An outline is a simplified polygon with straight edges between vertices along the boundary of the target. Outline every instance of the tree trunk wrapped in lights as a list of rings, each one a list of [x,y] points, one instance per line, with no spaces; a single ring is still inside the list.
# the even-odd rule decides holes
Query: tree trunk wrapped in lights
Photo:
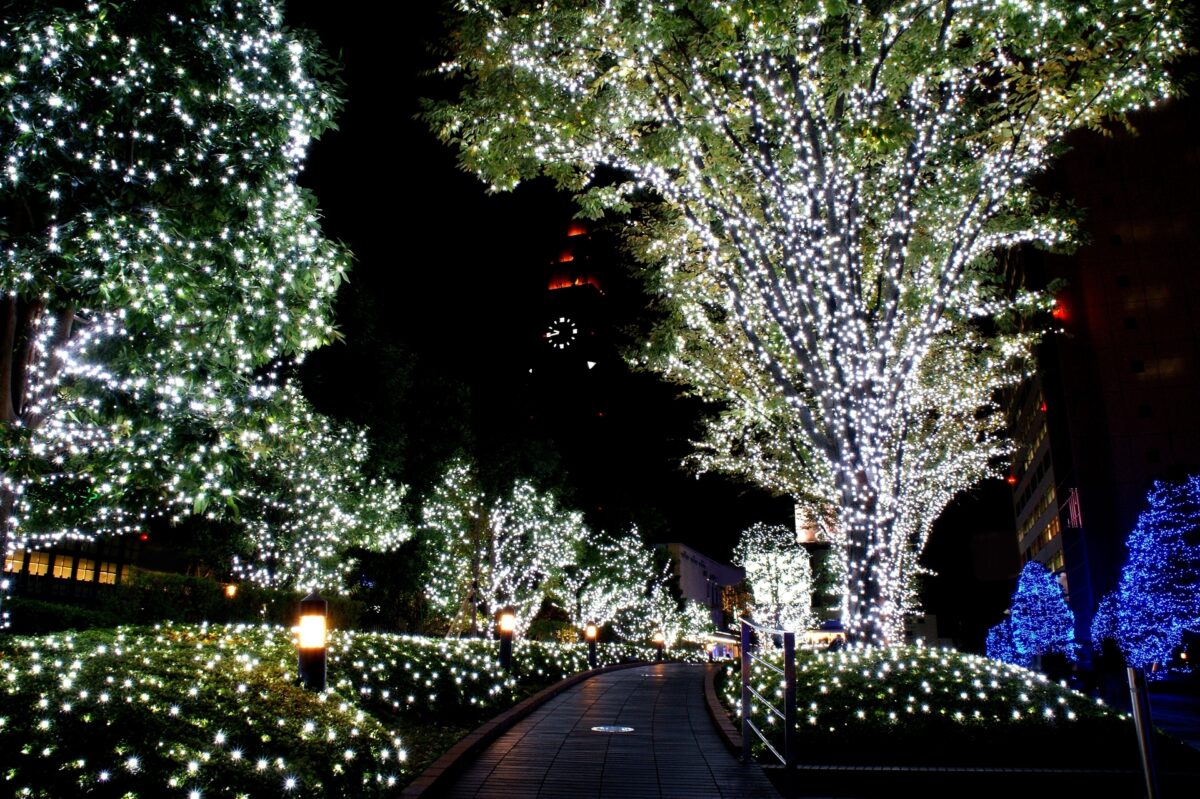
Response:
[[[911,576],[931,523],[954,494],[986,475],[993,457],[1002,453],[991,397],[1029,350],[1029,336],[995,333],[1020,314],[1046,307],[1036,296],[1007,297],[994,281],[993,252],[1029,243],[1053,246],[1067,242],[1072,228],[1024,186],[1028,177],[1045,167],[1067,132],[1166,98],[1171,87],[1161,66],[1184,51],[1177,3],[1130,0],[1088,4],[1051,0],[910,0],[906,2],[612,2],[565,4],[463,0],[445,71],[463,81],[456,101],[430,104],[426,116],[440,136],[458,147],[462,164],[501,191],[540,173],[576,192],[585,213],[630,209],[632,201],[658,200],[658,209],[629,225],[638,252],[662,269],[662,289],[678,312],[665,372],[730,408],[707,445],[713,461],[815,504],[838,507],[835,539],[843,565],[845,622],[857,640],[895,640],[911,598]]]

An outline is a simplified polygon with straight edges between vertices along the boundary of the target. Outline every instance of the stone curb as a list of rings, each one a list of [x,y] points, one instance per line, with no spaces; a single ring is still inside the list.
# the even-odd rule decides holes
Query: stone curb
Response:
[[[730,719],[719,699],[715,690],[715,678],[718,671],[723,667],[719,664],[708,664],[705,677],[705,693],[706,707],[719,735],[726,746],[737,758],[741,758],[742,736]]]
[[[470,760],[502,734],[548,700],[579,683],[598,675],[617,670],[654,665],[646,662],[636,662],[611,665],[579,673],[555,683],[484,723],[460,740],[406,786],[399,795],[403,799],[429,799],[439,794]]]

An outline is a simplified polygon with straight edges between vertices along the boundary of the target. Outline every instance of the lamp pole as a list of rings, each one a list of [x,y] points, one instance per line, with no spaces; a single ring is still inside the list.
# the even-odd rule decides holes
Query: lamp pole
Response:
[[[661,662],[664,660],[665,636],[663,632],[659,631],[654,634],[653,640],[657,649],[656,661]]]
[[[597,652],[597,646],[598,628],[596,624],[592,623],[588,623],[585,628],[584,634],[588,644],[588,664],[589,668],[593,669],[597,668],[598,663]]]
[[[501,667],[508,671],[512,671],[512,654],[513,632],[515,628],[515,614],[510,611],[505,611],[500,614],[498,628],[499,626],[500,641],[499,660]]]
[[[298,633],[298,672],[300,685],[310,690],[325,691],[327,675],[327,625],[328,603],[315,590],[301,600],[299,623],[295,629]]]

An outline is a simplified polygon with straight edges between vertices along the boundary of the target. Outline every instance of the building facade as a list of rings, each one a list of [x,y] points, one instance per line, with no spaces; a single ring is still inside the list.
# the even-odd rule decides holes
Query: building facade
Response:
[[[677,578],[683,598],[697,602],[709,609],[715,626],[719,629],[726,628],[722,603],[722,588],[737,585],[744,581],[745,573],[743,569],[712,559],[688,545],[680,543],[668,543],[663,545],[671,559],[673,572]]]
[[[1200,296],[1200,126],[1195,101],[1185,99],[1133,119],[1137,134],[1079,135],[1042,190],[1070,198],[1083,211],[1083,244],[1072,256],[1026,254],[1013,274],[1014,282],[1054,290],[1056,333],[1048,336],[1039,349],[1037,375],[1016,391],[1009,404],[1010,429],[1017,446],[1009,479],[1012,491],[1016,543],[1023,563],[1036,558],[1058,574],[1076,618],[1076,640],[1087,643],[1097,603],[1115,585],[1126,556],[1124,545],[1154,480],[1176,480],[1200,471]]]

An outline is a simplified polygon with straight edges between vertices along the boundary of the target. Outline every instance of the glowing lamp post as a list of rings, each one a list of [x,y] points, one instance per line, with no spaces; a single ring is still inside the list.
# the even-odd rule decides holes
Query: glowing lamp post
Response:
[[[499,621],[500,643],[499,661],[502,668],[511,671],[513,633],[515,626],[515,614],[510,611],[503,611],[500,616]]]
[[[597,647],[598,627],[593,622],[586,625],[584,632],[588,645],[588,662],[589,668],[596,669],[598,664],[597,655]]]
[[[664,660],[665,638],[664,633],[660,631],[654,633],[653,639],[655,646],[657,649],[656,660],[660,662]]]
[[[322,691],[326,688],[326,643],[328,603],[314,591],[301,600],[299,624],[294,630],[298,633],[298,663],[299,683],[309,690]]]

